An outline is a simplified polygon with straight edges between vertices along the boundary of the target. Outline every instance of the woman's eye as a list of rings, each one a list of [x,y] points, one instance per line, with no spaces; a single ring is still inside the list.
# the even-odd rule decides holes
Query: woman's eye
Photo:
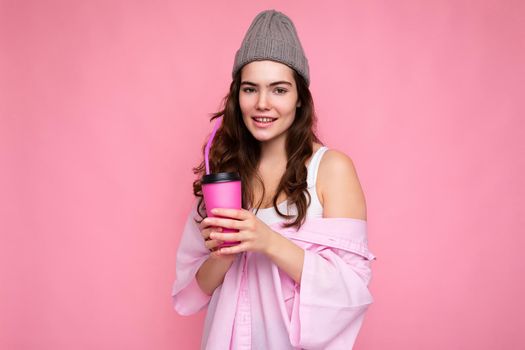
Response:
[[[278,94],[282,94],[286,93],[287,90],[282,88],[277,88],[276,91]]]
[[[250,93],[254,91],[254,89],[252,88],[245,88],[244,87],[243,92]]]

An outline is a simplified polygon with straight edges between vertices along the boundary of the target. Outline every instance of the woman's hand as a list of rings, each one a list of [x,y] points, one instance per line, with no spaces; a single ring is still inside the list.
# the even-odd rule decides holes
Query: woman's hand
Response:
[[[296,282],[301,284],[301,279],[304,260],[304,250],[285,237],[274,231],[249,211],[242,209],[213,209],[211,213],[221,217],[209,217],[202,220],[205,225],[234,229],[240,232],[228,233],[211,232],[209,236],[212,240],[228,242],[232,242],[241,241],[238,245],[227,247],[217,249],[213,254],[221,255],[225,258],[241,252],[250,251],[263,253]]]
[[[276,233],[271,229],[251,212],[244,209],[230,209],[216,208],[212,210],[213,214],[221,217],[208,217],[203,220],[203,225],[235,229],[240,232],[228,233],[221,233],[214,230],[209,234],[209,238],[215,242],[240,242],[239,244],[229,247],[218,248],[216,254],[234,254],[246,251],[260,252],[267,254],[271,246]],[[212,243],[216,248],[220,243],[216,244]]]
[[[204,242],[205,247],[209,250],[212,258],[222,258],[226,260],[233,260],[235,257],[235,255],[221,256],[217,251],[218,247],[223,243],[223,241],[215,239],[210,238],[210,234],[215,232],[219,233],[222,232],[222,228],[211,225],[207,223],[203,220],[199,226]]]
[[[222,228],[211,225],[203,221],[199,226],[204,241],[203,243],[207,249],[211,252],[209,256],[206,260],[200,267],[196,274],[196,279],[198,284],[202,291],[208,295],[212,295],[215,289],[222,284],[225,276],[237,256],[236,254],[223,255],[217,254],[217,247],[221,245],[224,242],[209,237],[214,232],[220,232]]]

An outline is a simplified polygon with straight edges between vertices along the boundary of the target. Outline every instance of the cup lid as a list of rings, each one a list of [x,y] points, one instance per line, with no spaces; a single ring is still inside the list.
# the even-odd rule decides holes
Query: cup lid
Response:
[[[203,176],[201,182],[203,184],[207,184],[220,182],[239,181],[241,180],[239,173],[235,172],[221,172],[217,173],[214,173],[206,175]]]

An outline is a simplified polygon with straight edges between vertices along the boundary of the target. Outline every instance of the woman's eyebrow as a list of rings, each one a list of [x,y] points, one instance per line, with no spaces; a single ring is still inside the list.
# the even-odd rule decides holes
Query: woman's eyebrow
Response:
[[[268,85],[269,87],[281,84],[286,84],[290,86],[293,84],[287,81],[275,81],[277,82],[273,82]],[[244,81],[240,84],[243,85],[258,86],[258,84],[248,81]]]

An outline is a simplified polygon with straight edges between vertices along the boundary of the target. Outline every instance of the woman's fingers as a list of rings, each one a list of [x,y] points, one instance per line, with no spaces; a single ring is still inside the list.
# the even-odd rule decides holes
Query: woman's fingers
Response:
[[[236,254],[242,252],[247,251],[248,249],[248,244],[247,242],[243,242],[241,243],[233,246],[220,248],[216,250],[217,254],[222,255]]]
[[[226,233],[212,232],[210,235],[210,239],[218,240],[228,242],[233,242],[243,240],[244,236],[242,233]]]
[[[214,214],[218,216],[230,218],[238,220],[244,220],[248,219],[251,214],[252,213],[244,209],[237,209],[219,208],[215,208],[210,211]]]
[[[208,240],[211,233],[212,232],[222,232],[222,228],[218,227],[213,227],[209,226],[211,227],[206,228],[202,230],[201,229],[201,234],[203,238],[203,239]]]
[[[204,244],[206,248],[212,252],[216,250],[218,246],[220,246],[223,242],[219,240],[210,238],[210,235],[213,234],[220,233],[223,229],[219,227],[209,227],[202,230],[201,234],[204,240]]]
[[[210,225],[205,222],[205,220],[204,220],[200,222],[199,225],[199,229],[201,232],[205,229],[209,227]]]
[[[207,240],[206,242],[205,240],[205,245],[208,250],[213,251],[223,243],[224,242],[222,242],[218,240]]]
[[[214,225],[210,224],[207,219],[208,218],[204,218],[203,221],[202,220],[200,224],[199,222],[199,230],[202,231],[205,229],[209,228],[213,228]]]
[[[244,228],[244,221],[241,221],[224,218],[210,217],[208,217],[203,220],[203,224],[205,221],[207,225],[210,226],[220,227],[233,229],[240,230]]]
[[[202,236],[204,240],[208,240],[210,235],[213,231],[213,227],[208,227],[210,228],[207,228],[201,231]]]

